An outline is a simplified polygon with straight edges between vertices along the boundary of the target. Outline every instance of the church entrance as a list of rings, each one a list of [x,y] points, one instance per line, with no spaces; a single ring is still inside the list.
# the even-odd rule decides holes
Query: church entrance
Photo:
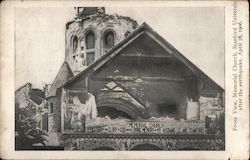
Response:
[[[98,107],[98,117],[102,117],[104,118],[108,116],[111,119],[121,118],[132,119],[132,117],[126,113],[113,107],[107,106],[103,106],[105,107]]]

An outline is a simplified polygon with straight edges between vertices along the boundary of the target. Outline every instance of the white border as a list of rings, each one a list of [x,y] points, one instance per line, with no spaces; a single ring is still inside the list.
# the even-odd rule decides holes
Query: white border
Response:
[[[249,146],[249,105],[248,101],[249,85],[249,76],[248,57],[249,53],[248,18],[248,5],[246,1],[238,1],[239,13],[239,17],[241,17],[244,23],[244,52],[245,50],[244,57],[244,72],[245,97],[244,101],[245,109],[241,115],[239,132],[232,132],[232,125],[231,120],[232,104],[230,100],[232,87],[232,78],[231,74],[232,60],[232,52],[231,48],[232,40],[231,18],[232,14],[232,2],[216,1],[136,1],[77,1],[73,2],[69,1],[3,1],[1,4],[0,14],[1,12],[1,28],[0,26],[1,34],[1,64],[1,98],[0,104],[1,110],[0,114],[1,120],[0,154],[2,159],[228,159],[229,157],[233,159],[247,159],[249,154],[248,152]],[[226,83],[225,87],[226,111],[226,151],[149,151],[145,152],[137,151],[72,151],[15,151],[14,148],[14,69],[14,7],[74,7],[76,6],[94,6],[125,7],[225,7],[225,38],[225,58],[226,66],[225,79]]]

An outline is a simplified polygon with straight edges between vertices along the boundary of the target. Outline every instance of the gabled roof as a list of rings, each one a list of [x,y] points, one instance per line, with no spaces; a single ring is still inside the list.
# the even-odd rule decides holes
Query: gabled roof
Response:
[[[62,87],[67,86],[71,84],[79,78],[83,76],[90,71],[95,71],[102,66],[108,62],[119,54],[121,50],[131,43],[141,35],[146,34],[157,42],[160,46],[166,50],[166,53],[169,53],[174,56],[178,59],[183,63],[199,77],[203,80],[209,84],[214,84],[218,89],[223,90],[225,90],[215,82],[196,66],[184,56],[168,42],[156,32],[147,24],[145,22],[140,26],[133,32],[119,43],[113,47],[105,54],[93,63],[90,65],[84,70],[77,75],[72,78],[63,85],[62,86]]]
[[[30,94],[29,92],[30,99],[34,102],[39,105],[45,100],[45,94],[42,90],[38,89],[31,89]]]
[[[59,88],[72,77],[73,77],[73,74],[70,68],[69,67],[67,62],[64,62],[61,67],[52,85],[50,89],[47,97],[51,97],[56,95],[56,91],[58,87]]]
[[[26,83],[26,84],[22,86],[17,89],[16,89],[15,93],[19,91],[23,88],[25,87],[29,87],[32,88],[32,84],[30,82]]]

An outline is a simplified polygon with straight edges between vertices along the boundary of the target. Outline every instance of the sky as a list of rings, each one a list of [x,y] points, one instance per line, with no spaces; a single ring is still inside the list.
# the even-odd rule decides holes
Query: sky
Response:
[[[137,21],[139,25],[145,22],[149,25],[179,51],[198,67],[217,83],[224,88],[224,13],[224,8],[197,8],[199,7],[191,8],[184,7],[182,8],[145,8],[131,8],[106,8],[106,13],[128,16]],[[65,52],[65,24],[69,21],[73,19],[75,15],[74,7],[64,8],[59,7],[55,8],[44,8],[17,8],[15,11],[15,90],[28,82],[32,83],[33,88],[42,88],[43,83],[51,84],[59,70],[64,60]]]

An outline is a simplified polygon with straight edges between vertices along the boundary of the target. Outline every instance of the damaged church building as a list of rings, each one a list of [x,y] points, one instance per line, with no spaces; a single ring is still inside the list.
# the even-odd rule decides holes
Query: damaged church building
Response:
[[[49,106],[48,117],[48,145],[63,146],[65,150],[221,150],[225,149],[224,89],[215,82],[157,33],[146,23],[138,25],[136,21],[128,17],[117,15],[107,15],[104,7],[76,7],[77,14],[74,19],[66,24],[65,39],[65,60],[62,66],[49,90],[46,98]]]

